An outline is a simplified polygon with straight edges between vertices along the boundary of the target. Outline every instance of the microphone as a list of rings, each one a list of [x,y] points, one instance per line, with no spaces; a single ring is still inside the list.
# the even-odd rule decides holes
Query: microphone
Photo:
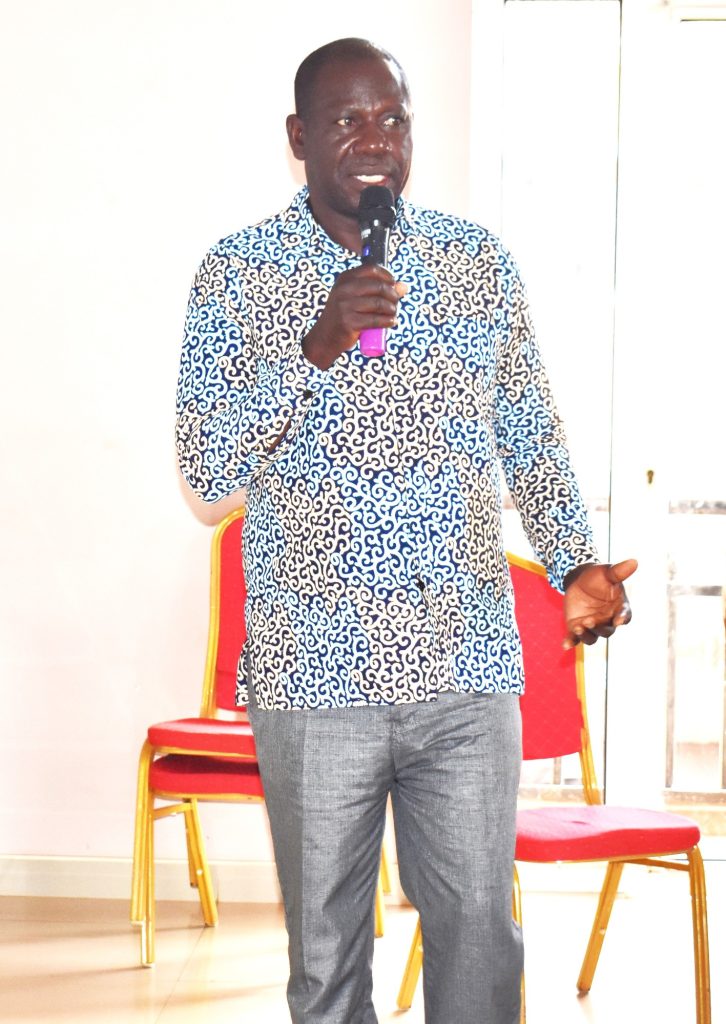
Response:
[[[361,192],[357,217],[361,233],[363,265],[374,264],[387,267],[389,234],[395,220],[395,202],[391,190],[382,186],[372,185],[367,187]],[[361,354],[367,357],[381,356],[386,352],[386,328],[370,328],[362,331],[359,338],[359,346]]]

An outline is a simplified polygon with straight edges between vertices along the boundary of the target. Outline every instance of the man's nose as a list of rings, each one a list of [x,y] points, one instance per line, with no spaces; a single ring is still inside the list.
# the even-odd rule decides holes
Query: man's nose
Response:
[[[360,152],[386,152],[389,148],[389,140],[384,128],[375,122],[362,123],[355,145],[356,150]]]

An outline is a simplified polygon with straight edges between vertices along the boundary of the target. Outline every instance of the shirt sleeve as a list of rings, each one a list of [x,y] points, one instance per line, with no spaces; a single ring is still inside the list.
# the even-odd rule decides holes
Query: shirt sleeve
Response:
[[[188,306],[177,393],[176,443],[180,469],[195,493],[205,501],[214,502],[244,486],[287,452],[310,404],[327,375],[304,358],[300,339],[293,339],[276,361],[266,361],[259,353],[238,261],[220,246],[209,251],[194,280]]]
[[[558,413],[536,341],[523,285],[515,268],[509,283],[510,303],[508,324],[503,332],[495,390],[495,437],[507,484],[534,553],[547,569],[550,583],[562,592],[567,574],[578,565],[598,560],[587,512],[572,466],[563,425]]]

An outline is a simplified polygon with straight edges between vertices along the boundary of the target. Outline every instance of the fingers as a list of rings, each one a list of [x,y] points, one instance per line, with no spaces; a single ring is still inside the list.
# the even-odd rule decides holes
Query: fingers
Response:
[[[598,622],[592,617],[587,617],[581,620],[568,623],[569,631],[563,642],[563,649],[570,649],[580,643],[591,645],[595,643],[600,639],[608,639],[614,634],[617,628],[630,622],[632,617],[630,605],[626,600],[621,609],[608,621]]]
[[[566,638],[563,645],[566,649],[580,643],[591,645],[597,642],[597,640],[602,638],[606,639],[613,635],[617,627],[615,623],[604,623],[599,625],[589,624],[579,624],[573,627],[570,634]]]
[[[385,327],[394,327],[396,320],[399,301],[407,290],[406,285],[395,281],[385,268],[371,265],[357,268],[340,276],[330,295],[329,304],[349,331],[359,332],[366,328]]]
[[[611,565],[607,566],[608,579],[614,584],[621,583],[634,574],[638,567],[638,563],[636,559],[630,558]]]
[[[600,638],[608,639],[621,626],[630,622],[632,614],[623,583],[636,571],[638,564],[635,559],[628,559],[611,565],[605,564],[595,564],[585,567],[567,588],[565,596],[565,608],[567,631],[564,643],[565,648],[570,648],[578,643],[593,644]]]
[[[581,643],[589,646],[595,644],[601,637],[606,638],[615,633],[615,627],[612,627],[609,632],[602,632],[599,630],[579,630],[568,635],[564,640],[562,645],[565,650],[570,649]]]
[[[626,598],[620,611],[613,617],[613,623],[615,627],[627,624],[631,621],[632,613],[630,605]]]
[[[398,304],[409,288],[401,282],[396,282],[387,269],[376,265],[354,267],[338,276],[328,296],[323,311],[302,342],[303,353],[308,361],[322,369],[328,369],[343,352],[355,348],[362,331],[369,328],[394,328],[397,320]]]

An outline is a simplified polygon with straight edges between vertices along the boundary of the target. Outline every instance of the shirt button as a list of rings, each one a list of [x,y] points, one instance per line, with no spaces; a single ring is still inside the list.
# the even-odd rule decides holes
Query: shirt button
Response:
[[[306,401],[307,400],[311,399],[313,396],[313,391],[309,389],[305,389],[303,393],[303,397]]]

